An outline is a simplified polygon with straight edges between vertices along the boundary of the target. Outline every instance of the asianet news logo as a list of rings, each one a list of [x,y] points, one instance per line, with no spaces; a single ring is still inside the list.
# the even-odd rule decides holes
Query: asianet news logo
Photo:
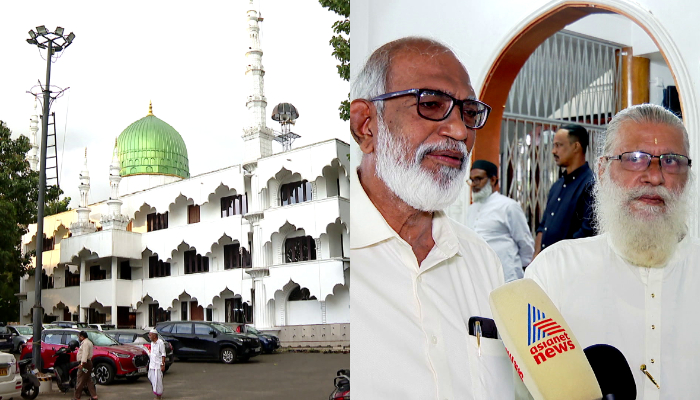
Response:
[[[546,317],[545,313],[528,303],[528,346],[530,346],[530,352],[533,358],[538,365],[557,355],[576,348],[573,342],[569,337],[567,332],[554,320]]]

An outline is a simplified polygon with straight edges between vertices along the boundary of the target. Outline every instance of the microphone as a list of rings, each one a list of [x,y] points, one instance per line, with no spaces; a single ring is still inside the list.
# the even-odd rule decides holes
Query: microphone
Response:
[[[597,344],[585,348],[584,352],[592,368],[599,385],[604,396],[603,400],[635,400],[637,395],[636,386],[633,374],[625,357],[618,349],[612,346],[604,344]]]
[[[584,400],[601,399],[603,396],[594,372],[585,355],[582,348],[564,319],[549,298],[536,282],[531,279],[521,279],[501,286],[490,293],[490,304],[493,316],[514,368],[535,400]]]

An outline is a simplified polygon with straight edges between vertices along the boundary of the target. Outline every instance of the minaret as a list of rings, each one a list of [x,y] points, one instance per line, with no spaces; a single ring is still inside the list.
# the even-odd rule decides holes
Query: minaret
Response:
[[[110,174],[109,178],[110,184],[110,197],[107,202],[108,206],[108,213],[101,216],[101,224],[104,230],[125,230],[129,220],[126,216],[121,214],[121,207],[123,203],[119,198],[119,184],[121,180],[120,171],[120,164],[118,154],[117,141],[115,138],[115,143],[112,162],[110,166]],[[149,115],[151,115],[151,108],[149,105]]]
[[[262,63],[262,51],[259,39],[259,23],[263,20],[253,6],[253,0],[249,1],[250,8],[247,12],[249,40],[249,47],[246,53],[247,63],[246,75],[251,91],[247,99],[246,105],[248,109],[249,121],[248,127],[244,129],[243,137],[244,143],[244,166],[248,166],[253,168],[259,158],[272,155],[272,141],[275,133],[266,126],[266,99],[264,95],[264,76],[265,72]]]
[[[90,180],[87,162],[87,150],[85,147],[85,158],[83,170],[81,171],[79,176],[80,182],[79,188],[80,194],[80,199],[79,208],[75,210],[78,216],[77,221],[71,224],[70,229],[73,236],[77,236],[89,233],[95,232],[96,228],[94,224],[90,222],[89,218],[90,210],[88,206],[88,194],[90,187]]]
[[[30,132],[31,130],[30,138],[31,148],[28,155],[27,159],[30,164],[31,171],[38,171],[39,167],[39,146],[37,137],[39,118],[37,112],[37,102],[35,99],[34,108],[34,113],[30,119]]]

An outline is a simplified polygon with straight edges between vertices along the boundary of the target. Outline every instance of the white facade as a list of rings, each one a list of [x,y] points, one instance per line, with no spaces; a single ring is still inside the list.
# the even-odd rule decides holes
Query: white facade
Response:
[[[243,163],[185,179],[160,175],[138,175],[121,180],[116,149],[109,176],[89,177],[87,155],[81,177],[81,201],[78,209],[44,218],[44,233],[49,250],[43,252],[45,288],[41,292],[45,314],[59,320],[70,319],[92,322],[104,321],[121,326],[148,327],[160,320],[205,320],[252,323],[261,329],[276,330],[292,325],[349,324],[349,144],[333,139],[272,155],[273,131],[265,126],[265,97],[257,12],[253,10],[248,12],[251,48],[248,52],[251,93],[246,99],[250,113],[250,126],[242,127],[246,151]],[[30,322],[34,298],[34,276],[24,276],[20,290],[20,322]],[[87,196],[91,185],[110,185],[110,200],[89,205]],[[34,224],[22,240],[24,252],[41,247]]]

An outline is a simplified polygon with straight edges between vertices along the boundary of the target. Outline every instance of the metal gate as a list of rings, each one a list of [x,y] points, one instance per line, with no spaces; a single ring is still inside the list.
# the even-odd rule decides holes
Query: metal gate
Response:
[[[500,156],[501,174],[501,192],[519,202],[524,210],[533,235],[546,205],[547,195],[551,186],[560,177],[560,170],[556,165],[551,152],[553,137],[559,126],[571,122],[584,126],[589,132],[590,141],[586,156],[591,168],[599,152],[599,147],[607,123],[620,107],[620,67],[621,47],[605,42],[562,31],[549,38],[536,49],[521,69],[511,88],[504,112],[501,130]]]

